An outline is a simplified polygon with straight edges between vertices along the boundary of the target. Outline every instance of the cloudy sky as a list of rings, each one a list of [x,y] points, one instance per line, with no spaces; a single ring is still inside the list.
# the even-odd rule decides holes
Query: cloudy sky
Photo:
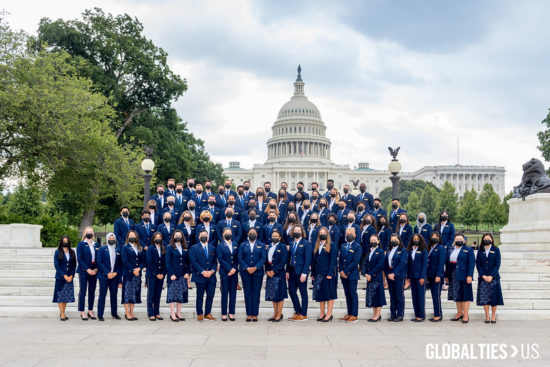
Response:
[[[360,1],[230,1],[112,0],[46,1],[7,0],[1,6],[11,14],[8,19],[12,26],[34,34],[41,17],[76,19],[84,9],[96,6],[114,14],[127,13],[138,18],[144,25],[146,35],[168,52],[170,66],[189,81],[189,90],[175,105],[192,132],[203,139],[213,159],[227,166],[229,161],[238,160],[244,168],[266,160],[266,143],[279,109],[292,95],[297,65],[301,64],[307,95],[319,108],[332,144],[332,161],[353,165],[366,160],[375,169],[386,169],[389,160],[388,145],[401,146],[400,157],[405,171],[413,171],[426,165],[457,164],[457,138],[460,138],[460,165],[497,165],[506,167],[506,186],[509,191],[520,181],[522,163],[533,157],[541,158],[536,135],[550,106],[550,1],[538,1]]]

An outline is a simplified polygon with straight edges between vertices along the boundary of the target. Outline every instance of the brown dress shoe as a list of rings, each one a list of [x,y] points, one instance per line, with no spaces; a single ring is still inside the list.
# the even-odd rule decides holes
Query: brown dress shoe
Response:
[[[352,315],[348,315],[344,316],[345,317],[339,319],[340,322],[344,322]]]
[[[295,321],[298,316],[300,316],[300,315],[296,313],[295,312],[293,316],[288,318],[288,321]]]
[[[242,288],[238,283],[237,286],[237,290],[242,290]]]
[[[203,321],[204,319],[203,315],[201,313],[199,316],[198,314],[197,320],[199,321]]]
[[[210,314],[207,314],[204,318],[204,319],[212,321],[216,321],[217,319]]]
[[[302,315],[298,315],[298,317],[294,320],[299,322],[306,321],[308,320],[307,316]]]
[[[353,323],[358,321],[358,318],[355,316],[352,315],[344,322],[349,323]]]

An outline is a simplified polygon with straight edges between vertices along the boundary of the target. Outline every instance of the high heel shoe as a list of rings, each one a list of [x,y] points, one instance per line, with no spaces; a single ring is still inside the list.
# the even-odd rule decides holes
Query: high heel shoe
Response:
[[[82,320],[84,321],[88,321],[88,317],[85,318],[81,315],[83,314],[80,315]]]
[[[185,321],[187,320],[183,317],[181,317],[177,315],[176,316],[179,321]]]
[[[178,322],[181,321],[177,318],[174,319],[174,317],[173,319],[171,314],[170,316],[170,320],[174,322]]]
[[[449,319],[452,321],[458,321],[463,319],[463,315],[458,316],[460,317],[454,318]]]
[[[381,321],[381,315],[376,319],[371,319],[373,318],[368,319],[369,322],[377,322]]]
[[[134,321],[134,318],[128,318],[128,317],[125,313],[125,319],[129,321]]]
[[[88,318],[94,320],[96,320],[96,316],[95,318],[92,314],[91,316],[89,312],[88,313]]]
[[[323,315],[318,318],[317,319],[318,322],[322,321],[324,319],[325,315]]]
[[[326,323],[328,322],[331,322],[333,319],[333,315],[331,315],[330,318],[326,319],[324,318],[320,321]]]
[[[484,324],[488,324],[492,322],[488,319],[487,318],[484,322],[486,323]]]
[[[280,322],[282,321],[284,316],[282,314],[281,317],[277,319],[278,318],[275,318],[271,321],[274,322]]]

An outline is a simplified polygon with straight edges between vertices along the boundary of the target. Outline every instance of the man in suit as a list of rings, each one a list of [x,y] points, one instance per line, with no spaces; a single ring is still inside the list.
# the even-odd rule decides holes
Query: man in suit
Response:
[[[242,228],[241,223],[237,220],[233,218],[234,214],[233,208],[228,207],[225,211],[225,219],[218,221],[216,228],[218,243],[224,243],[223,234],[223,230],[226,228],[230,228],[232,232],[232,241],[236,243],[240,243],[242,234]]]
[[[208,197],[215,194],[212,190],[213,186],[212,185],[212,181],[208,180],[206,180],[204,184],[204,195],[205,193]]]
[[[248,203],[250,199],[249,195],[248,194],[245,190],[243,185],[239,185],[237,188],[237,192],[236,201],[235,205],[241,209],[242,210],[246,210],[248,207]]]
[[[345,233],[345,242],[342,244],[339,256],[339,262],[340,276],[346,298],[347,310],[347,315],[340,320],[347,323],[352,323],[358,321],[358,302],[357,285],[359,278],[359,265],[362,255],[362,247],[356,240],[356,232],[354,228],[348,228]]]
[[[201,230],[199,234],[199,243],[191,247],[189,255],[192,269],[192,281],[196,283],[196,311],[198,316],[197,321],[207,320],[214,321],[217,319],[211,315],[211,311],[216,288],[216,277],[217,261],[216,248],[208,243],[208,234],[205,230]],[[206,292],[206,298],[205,307],[203,311],[204,295]]]
[[[382,217],[386,217],[387,219],[387,214],[386,210],[382,207],[382,202],[380,198],[376,198],[375,200],[374,198],[374,202],[373,207],[374,205],[373,215],[375,218],[378,223],[379,218]]]
[[[208,197],[208,205],[200,209],[201,213],[205,210],[209,211],[212,215],[211,224],[215,226],[217,224],[221,214],[221,209],[217,206],[216,205],[216,197],[212,195]]]
[[[187,186],[183,192],[184,195],[189,199],[194,197],[196,193],[195,184],[195,179],[191,178],[190,177],[187,181]],[[182,186],[183,188],[183,183]]]
[[[142,212],[142,221],[136,225],[136,230],[138,233],[140,245],[146,250],[151,244],[151,239],[156,230],[156,226],[150,223],[150,213],[147,209]]]
[[[396,233],[398,228],[399,220],[400,215],[403,213],[407,213],[404,209],[400,208],[400,202],[398,198],[394,198],[392,201],[392,209],[393,209],[390,213],[390,228],[392,232],[392,233]]]
[[[307,280],[312,259],[313,250],[309,242],[304,238],[305,232],[301,226],[297,225],[292,229],[293,239],[290,243],[290,251],[289,262],[287,268],[287,276],[289,288],[288,292],[292,301],[295,313],[291,318],[290,316],[289,321],[307,321],[308,297]],[[297,293],[299,289],[301,297],[301,303]]]
[[[108,233],[106,237],[107,245],[102,247],[98,251],[98,257],[97,262],[98,272],[97,277],[100,284],[100,289],[98,301],[98,321],[104,321],[104,313],[107,291],[109,291],[110,297],[111,314],[114,319],[121,319],[117,312],[117,294],[119,284],[122,284],[122,264],[120,250],[117,246],[116,236],[112,233]]]
[[[243,184],[244,196],[246,200],[247,201],[255,197],[255,194],[250,191],[250,181],[246,180],[248,181],[244,181]]]
[[[157,211],[162,212],[166,204],[166,202],[165,189],[163,184],[158,184],[156,190],[157,194],[152,196],[151,199],[155,200],[157,203]]]
[[[366,204],[366,209],[370,210],[370,211],[374,210],[374,199],[373,195],[367,192],[366,189],[366,185],[365,183],[361,183],[359,187],[360,193],[357,197],[358,202],[359,201],[363,200]]]
[[[346,206],[346,202],[342,200],[341,199],[338,203],[337,209],[335,212],[336,215],[338,220],[338,224],[341,225],[345,225],[347,222],[347,216],[350,211]]]
[[[120,211],[121,217],[114,221],[114,231],[116,238],[118,247],[121,247],[125,245],[125,243],[128,231],[135,229],[135,224],[133,220],[129,218],[129,209],[127,206],[123,206]]]
[[[166,198],[167,197],[170,196],[170,195],[175,197],[176,193],[175,188],[176,188],[175,179],[173,178],[169,178],[167,181],[167,189],[164,194]]]
[[[163,212],[163,216],[164,218],[164,213],[169,212],[171,215],[171,220],[172,220],[171,224],[175,227],[178,221],[181,214],[181,212],[179,208],[175,205],[176,201],[174,197],[170,195],[167,199],[167,205],[164,210]]]
[[[184,194],[183,184],[179,182],[176,186],[176,195],[174,196],[175,200],[175,205],[177,209],[180,213],[184,211],[187,206],[187,202],[191,198]]]
[[[291,194],[288,189],[288,183],[283,181],[284,182],[281,182],[280,188],[285,191],[287,196],[287,199],[290,203],[290,201],[294,201],[294,195]]]
[[[277,195],[276,193],[271,191],[271,183],[268,181],[267,180],[264,184],[264,189],[268,198],[268,200],[272,198],[275,199],[277,199]]]
[[[328,200],[326,201],[330,201],[330,192],[334,186],[334,180],[332,179],[328,179],[326,185],[327,189],[323,196]]]
[[[231,189],[232,181],[229,179],[228,179],[224,181],[224,195],[226,199],[231,195],[232,195],[235,197],[237,196],[236,192],[232,190]]]
[[[281,234],[284,231],[283,226],[279,223],[277,223],[277,216],[275,211],[270,211],[268,215],[268,223],[264,224],[262,227],[260,234],[260,238],[261,242],[266,243],[270,243],[271,236],[274,230],[278,230]]]
[[[304,189],[304,183],[302,182],[298,182],[297,185],[297,192],[300,192],[302,194],[303,200],[309,200],[309,195]]]
[[[346,207],[350,210],[356,210],[356,204],[357,200],[355,196],[350,193],[350,188],[347,184],[343,186],[343,196],[340,198],[346,203]]]
[[[209,197],[204,191],[203,186],[200,184],[196,184],[195,189],[195,195],[190,199],[195,202],[197,210],[198,209],[202,208],[208,205],[208,201]]]
[[[350,228],[353,228],[356,235],[361,233],[360,226],[354,222],[356,221],[356,220],[354,212],[348,212],[348,213],[345,220],[345,224],[341,225],[340,229],[340,233],[344,233],[343,234],[347,233]],[[342,244],[345,240],[345,236],[344,235],[341,239]]]
[[[215,194],[216,202],[216,206],[217,206],[222,209],[223,207],[224,209],[227,205],[227,198],[225,195],[225,191],[224,186],[220,185],[221,186],[218,186],[217,194]]]

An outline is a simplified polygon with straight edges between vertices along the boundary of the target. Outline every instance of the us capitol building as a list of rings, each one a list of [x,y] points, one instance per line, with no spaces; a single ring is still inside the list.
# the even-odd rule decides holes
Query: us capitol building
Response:
[[[237,185],[249,179],[253,188],[260,186],[266,181],[270,181],[275,192],[280,186],[281,182],[287,182],[291,191],[295,191],[297,182],[302,181],[308,191],[312,182],[318,182],[320,191],[324,193],[327,179],[333,179],[339,192],[346,183],[353,189],[353,182],[365,182],[368,191],[376,197],[384,188],[391,187],[390,172],[386,170],[375,170],[370,168],[367,162],[359,163],[357,167],[352,169],[347,164],[336,164],[331,161],[331,141],[326,136],[326,126],[322,120],[320,112],[316,105],[309,101],[304,92],[305,84],[301,77],[301,68],[298,66],[298,75],[294,85],[294,94],[289,101],[282,106],[272,127],[272,137],[267,141],[268,159],[264,164],[254,164],[252,169],[241,168],[239,162],[230,162],[229,167],[224,169],[224,174]],[[491,183],[501,198],[505,195],[505,167],[484,166],[444,165],[446,166],[426,166],[414,172],[400,172],[402,179],[416,179],[431,182],[440,189],[446,180],[455,187],[460,197],[472,187],[480,193],[485,183]]]

